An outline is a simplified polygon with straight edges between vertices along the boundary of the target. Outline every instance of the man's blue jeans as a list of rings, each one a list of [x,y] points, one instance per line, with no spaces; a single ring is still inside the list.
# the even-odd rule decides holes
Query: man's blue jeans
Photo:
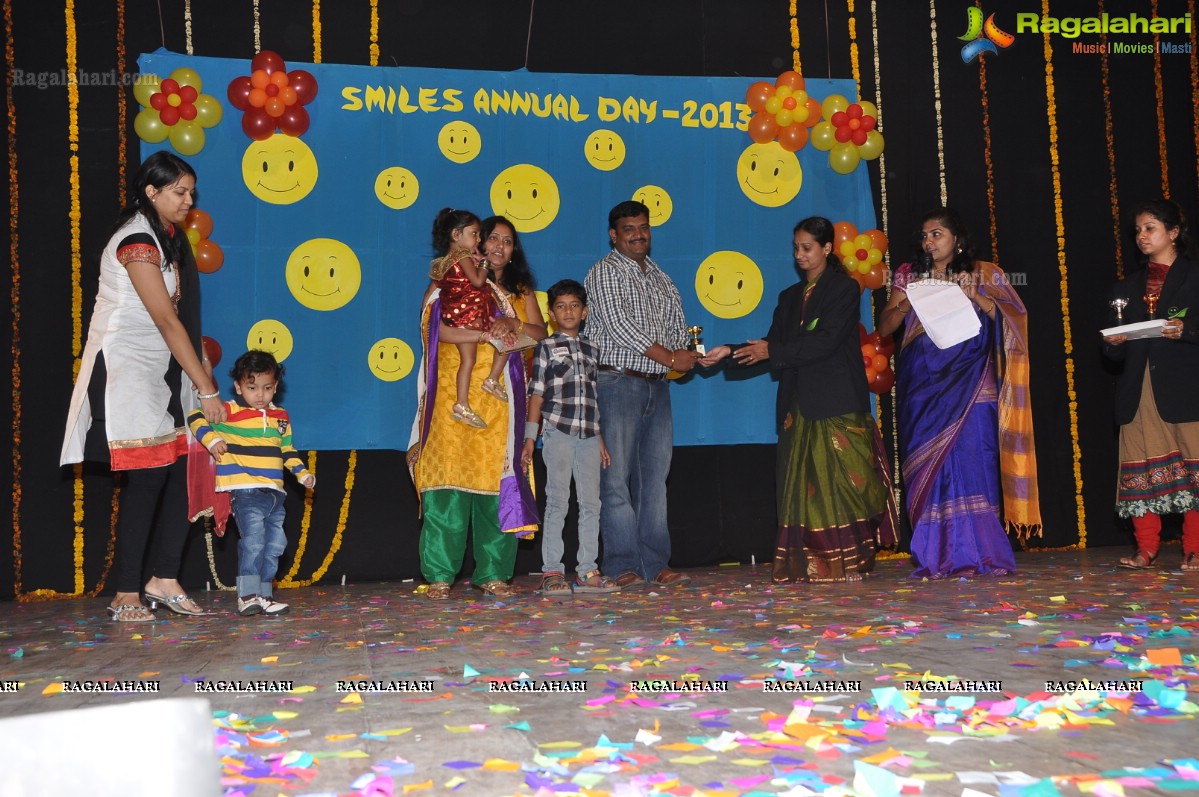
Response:
[[[238,489],[231,492],[231,510],[239,528],[237,591],[239,597],[258,595],[269,597],[273,595],[273,580],[277,571],[279,558],[286,549],[286,539],[283,526],[285,514],[284,503],[286,496],[283,492],[269,488]]]
[[[671,548],[667,519],[666,481],[672,459],[673,429],[668,380],[648,381],[638,377],[603,371],[598,374],[598,396],[603,438],[612,462],[601,476],[601,530],[604,547],[603,571],[614,578],[632,571],[648,581],[653,579],[669,564]]]

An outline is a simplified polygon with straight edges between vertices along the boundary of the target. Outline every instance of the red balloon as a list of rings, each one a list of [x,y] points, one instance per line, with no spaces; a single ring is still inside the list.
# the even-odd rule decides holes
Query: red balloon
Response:
[[[859,322],[858,325],[859,337],[860,345],[863,345],[869,342],[872,333],[867,332],[865,326]]]
[[[875,117],[869,116],[868,115],[861,118],[861,130],[868,131],[875,129],[877,123]]]
[[[886,336],[880,336],[879,339],[878,351],[890,358],[895,352],[895,343],[894,338],[891,334]]]
[[[223,251],[215,242],[202,238],[196,246],[196,261],[198,270],[202,273],[212,273],[218,270],[223,264]]]
[[[295,137],[301,136],[308,130],[310,122],[309,115],[305,109],[297,104],[286,108],[278,120],[278,127],[284,134]]]
[[[242,119],[242,129],[252,139],[261,141],[267,139],[275,132],[276,121],[268,116],[262,109],[252,108],[244,113]]]
[[[210,215],[206,212],[198,208],[193,208],[187,213],[183,226],[185,230],[195,229],[200,235],[201,239],[207,238],[212,234],[213,228],[213,222]]]
[[[195,119],[198,113],[195,104],[187,103],[178,107],[179,114],[182,119],[186,121],[191,121]]]
[[[264,89],[267,97],[274,97],[278,95],[280,90],[279,86],[274,83],[268,83]],[[275,74],[281,74],[280,72]]]
[[[294,70],[288,73],[288,85],[295,89],[298,104],[304,105],[310,102],[316,97],[318,90],[318,85],[315,77],[310,73],[304,70]]]
[[[863,368],[869,368],[873,367],[873,356],[863,353],[862,357],[863,363]]]
[[[835,139],[840,143],[848,143],[853,132],[847,127],[837,127],[835,131]]]
[[[202,336],[202,345],[204,353],[208,356],[211,365],[214,369],[219,364],[222,354],[222,349],[219,343],[213,338],[206,336]]]
[[[785,150],[791,152],[795,152],[804,147],[808,142],[809,136],[807,127],[800,123],[793,123],[779,130],[778,135],[778,140],[781,147]]]
[[[151,95],[150,102],[150,107],[160,111],[167,106],[167,102],[166,95],[160,92],[156,92]]]
[[[245,111],[250,107],[248,99],[249,94],[253,87],[249,76],[240,76],[230,81],[227,91],[227,96],[231,104],[239,110]]]
[[[169,126],[175,125],[180,119],[180,114],[179,109],[168,105],[159,112],[160,118],[163,124]]]
[[[285,63],[281,56],[272,51],[264,50],[255,55],[251,62],[251,70],[264,70],[268,75],[276,71],[286,71]]]
[[[834,127],[844,127],[848,121],[848,117],[844,111],[837,111],[832,116],[830,120],[829,120]]]
[[[183,103],[194,103],[199,94],[193,86],[188,85],[180,87],[179,94]]]
[[[863,109],[859,104],[856,103],[849,105],[845,112],[850,119],[860,119],[863,115]]]
[[[873,393],[881,395],[890,391],[895,383],[895,372],[888,367],[886,370],[876,373],[875,378],[869,382],[869,388]]]
[[[761,144],[772,140],[779,134],[780,128],[772,115],[762,111],[754,115],[748,124],[748,132],[752,140]]]
[[[759,81],[754,83],[747,89],[746,96],[746,103],[750,108],[756,112],[763,111],[766,100],[774,95],[776,86],[764,81]]]
[[[161,92],[167,94],[178,93],[180,88],[179,84],[175,80],[168,78],[161,81],[160,88]]]
[[[860,146],[865,144],[867,139],[867,134],[865,130],[861,129],[851,131],[850,139],[855,145]]]

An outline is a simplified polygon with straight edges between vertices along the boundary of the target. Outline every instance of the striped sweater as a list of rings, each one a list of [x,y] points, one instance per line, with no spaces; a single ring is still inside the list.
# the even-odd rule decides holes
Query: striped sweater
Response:
[[[199,409],[194,411],[187,417],[193,435],[207,448],[223,440],[229,448],[216,465],[216,491],[221,492],[257,488],[269,488],[284,491],[283,473],[285,466],[299,481],[309,477],[303,460],[292,444],[292,430],[288,413],[272,404],[265,411],[246,407],[229,400],[225,405],[228,420],[219,424],[210,424]]]

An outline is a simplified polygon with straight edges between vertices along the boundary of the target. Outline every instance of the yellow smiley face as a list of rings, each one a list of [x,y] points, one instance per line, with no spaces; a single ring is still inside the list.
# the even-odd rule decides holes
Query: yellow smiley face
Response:
[[[762,297],[764,284],[760,269],[750,258],[741,253],[733,251],[717,251],[708,256],[698,267],[695,282],[696,294],[702,306],[711,313],[720,318],[730,319],[746,316],[756,308]]]
[[[416,200],[419,194],[419,182],[414,174],[404,167],[394,166],[383,170],[378,174],[374,186],[375,193],[380,202],[390,208],[399,210],[410,207]]]
[[[247,349],[264,351],[273,355],[278,362],[283,362],[291,353],[293,349],[293,339],[289,330],[282,322],[271,319],[264,319],[255,323],[251,328],[247,336]]]
[[[631,198],[647,206],[649,213],[649,221],[652,226],[660,226],[670,219],[673,211],[673,203],[671,198],[664,188],[654,185],[645,185],[635,191]]]
[[[620,135],[613,131],[604,129],[593,131],[587,138],[584,145],[584,156],[587,162],[595,168],[602,171],[610,171],[616,169],[624,162],[626,154],[626,147]]]
[[[368,367],[372,374],[382,381],[393,382],[404,378],[411,372],[415,361],[413,352],[409,345],[399,338],[390,337],[378,340],[368,351]]]
[[[556,183],[546,171],[530,164],[518,164],[501,171],[491,185],[490,198],[493,214],[504,216],[512,221],[518,232],[527,233],[545,229],[557,216],[560,206],[560,195]]]
[[[272,204],[292,204],[302,199],[310,193],[318,179],[318,167],[314,153],[301,139],[280,133],[276,133],[264,141],[252,141],[246,150],[242,160],[242,176],[247,187],[255,197]]]
[[[289,289],[299,303],[313,310],[328,311],[340,308],[354,298],[361,284],[361,266],[355,253],[344,243],[330,238],[315,238],[304,242],[295,248],[287,260],[284,276]]]
[[[444,125],[439,132],[437,140],[439,148],[444,156],[450,161],[461,164],[469,162],[479,155],[481,151],[481,138],[477,129],[470,123],[460,120],[455,120]]]
[[[779,207],[791,201],[799,193],[802,183],[802,171],[796,155],[783,149],[777,142],[772,141],[764,144],[754,143],[745,149],[737,161],[736,175],[740,189],[751,201],[766,207]]]

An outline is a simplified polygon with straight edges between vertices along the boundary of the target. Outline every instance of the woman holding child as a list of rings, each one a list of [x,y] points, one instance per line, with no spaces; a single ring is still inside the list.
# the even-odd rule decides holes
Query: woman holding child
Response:
[[[196,176],[190,164],[162,150],[146,159],[133,179],[131,202],[121,213],[101,257],[99,289],[71,402],[60,464],[100,461],[125,475],[120,497],[114,572],[116,594],[108,608],[114,622],[146,622],[154,617],[142,604],[143,562],[154,536],[149,580],[144,583],[144,598],[180,614],[203,614],[177,580],[188,529],[186,413],[199,404],[212,421],[223,421],[226,413],[201,344],[199,275],[182,226],[194,202]]]
[[[468,529],[473,531],[474,572],[471,583],[490,597],[512,597],[518,591],[508,583],[514,572],[518,537],[531,535],[537,528],[538,516],[528,477],[520,462],[526,412],[526,364],[521,352],[502,355],[477,330],[450,327],[440,321],[440,300],[435,285],[425,295],[421,324],[424,354],[418,392],[418,410],[408,454],[409,468],[421,499],[423,521],[419,548],[422,573],[428,582],[427,598],[446,600],[464,559]],[[507,220],[497,216],[481,223],[482,255],[495,280],[491,284],[502,312],[490,322],[486,336],[510,338],[522,331],[537,340],[546,334],[533,291],[533,279],[514,228]],[[472,343],[479,349],[470,378],[471,406],[486,425],[478,428],[452,420],[459,360],[457,344]],[[491,369],[493,357],[505,357],[506,402],[481,388]]]
[[[895,542],[895,511],[878,430],[870,412],[869,394],[861,359],[858,327],[860,290],[832,252],[834,230],[830,220],[813,216],[798,223],[793,231],[794,258],[803,279],[780,294],[771,327],[765,338],[736,346],[717,346],[700,364],[709,365],[731,355],[737,365],[751,365],[765,361],[779,376],[777,407],[778,442],[776,472],[779,535],[772,573],[773,581],[856,581],[873,570],[877,547]]]

